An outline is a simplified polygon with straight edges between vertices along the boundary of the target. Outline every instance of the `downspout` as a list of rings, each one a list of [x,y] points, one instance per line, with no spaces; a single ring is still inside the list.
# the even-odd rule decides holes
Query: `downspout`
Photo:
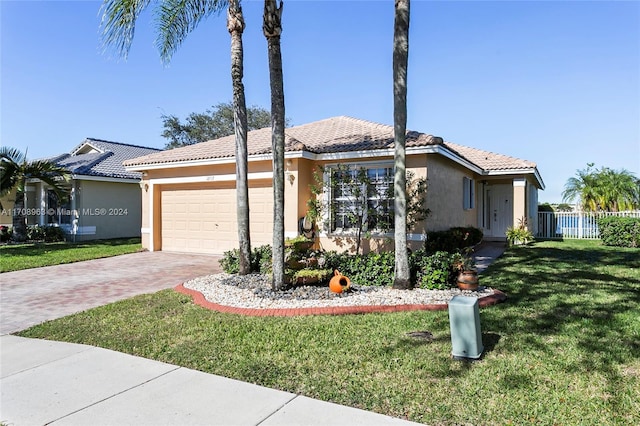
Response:
[[[47,212],[47,200],[46,196],[45,185],[43,181],[38,182],[39,194],[39,207],[38,214],[39,212],[38,222],[39,226],[45,226],[45,216]]]
[[[78,223],[79,215],[77,210],[76,191],[76,180],[72,178],[71,198],[72,226],[71,231],[73,243],[77,242],[76,241],[76,236],[78,227]]]

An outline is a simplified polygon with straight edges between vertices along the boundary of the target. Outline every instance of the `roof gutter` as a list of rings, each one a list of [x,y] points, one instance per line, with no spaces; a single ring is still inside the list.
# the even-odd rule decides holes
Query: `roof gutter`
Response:
[[[488,171],[482,174],[489,176],[500,176],[518,174],[533,174],[538,185],[540,189],[545,190],[545,185],[536,167],[532,168],[526,168],[514,169],[498,170]]]
[[[471,171],[480,175],[490,176],[514,174],[533,174],[542,190],[545,186],[539,173],[536,168],[502,170],[486,171],[474,163],[455,153],[442,145],[425,145],[427,146],[410,147],[406,148],[406,155],[432,154],[437,153],[461,165]],[[314,153],[306,150],[285,152],[285,159],[301,158],[314,161],[358,160],[368,158],[394,157],[394,149],[380,149],[378,150],[364,150],[347,152],[325,153]],[[125,166],[126,171],[142,171],[175,168],[229,164],[235,163],[234,156],[221,158],[156,163]],[[249,155],[248,162],[272,160],[272,153]]]

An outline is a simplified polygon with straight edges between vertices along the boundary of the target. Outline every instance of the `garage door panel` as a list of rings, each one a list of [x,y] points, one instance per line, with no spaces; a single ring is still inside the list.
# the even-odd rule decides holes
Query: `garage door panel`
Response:
[[[238,247],[235,182],[219,184],[195,184],[175,186],[163,186],[161,193],[161,227],[162,249],[168,251],[193,252],[202,253],[221,254],[225,251]],[[273,212],[272,189],[269,182],[252,182],[249,190],[251,239],[253,245],[271,244]]]

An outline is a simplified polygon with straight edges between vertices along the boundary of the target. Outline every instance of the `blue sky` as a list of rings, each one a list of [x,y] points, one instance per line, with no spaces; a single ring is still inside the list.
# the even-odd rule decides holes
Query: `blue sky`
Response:
[[[624,168],[640,176],[640,2],[419,1],[413,0],[411,14],[408,127],[458,143],[536,162],[548,189],[540,193],[540,202],[559,202],[565,181],[590,162],[616,169]],[[210,17],[191,34],[167,67],[162,64],[155,48],[153,16],[149,12],[140,19],[132,48],[126,61],[103,52],[99,41],[100,1],[12,1],[0,0],[1,74],[0,144],[27,150],[31,159],[67,152],[88,137],[163,148],[161,114],[175,114],[182,118],[231,99],[229,39],[223,15]],[[282,43],[286,112],[293,126],[341,114],[387,124],[393,124],[391,57],[393,25],[393,1],[288,1],[284,5]],[[261,31],[262,1],[244,1],[245,86],[248,105],[270,106],[266,42]]]

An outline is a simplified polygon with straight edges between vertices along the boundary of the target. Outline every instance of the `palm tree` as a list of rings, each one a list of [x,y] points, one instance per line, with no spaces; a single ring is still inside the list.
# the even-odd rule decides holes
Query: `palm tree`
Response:
[[[410,272],[408,258],[407,237],[407,204],[406,181],[406,133],[407,111],[407,81],[409,34],[410,0],[395,0],[395,14],[393,52],[393,83],[394,105],[394,143],[395,147],[394,204],[395,267],[393,289],[407,289],[411,288]]]
[[[272,271],[273,269],[272,286],[273,291],[283,288],[284,284],[284,146],[285,112],[282,65],[280,42],[280,37],[282,29],[281,18],[283,7],[282,0],[278,8],[277,0],[265,0],[263,18],[263,31],[267,40],[270,77],[271,101],[272,136],[273,167],[274,209]]]
[[[233,88],[233,99],[234,121],[236,144],[236,170],[237,182],[236,187],[239,248],[239,275],[245,275],[251,273],[251,266],[250,257],[251,253],[249,211],[248,176],[248,158],[247,139],[248,123],[243,78],[243,52],[242,35],[245,25],[241,7],[238,0],[230,0],[227,17],[227,27],[231,36],[231,72]]]
[[[593,169],[593,163],[589,163],[586,169],[577,171],[576,176],[568,179],[563,192],[563,201],[571,202],[578,199],[583,211],[613,211],[630,210],[640,207],[640,179],[636,178],[632,173],[624,169],[617,171],[604,167],[600,169]]]
[[[250,274],[250,238],[248,188],[247,127],[247,114],[243,82],[243,55],[242,34],[245,26],[239,0],[156,0],[156,21],[158,35],[156,41],[162,60],[167,64],[189,33],[195,29],[201,20],[215,13],[220,13],[228,4],[227,25],[231,38],[231,73],[233,88],[233,101],[236,144],[237,208],[238,231],[240,248],[240,274]],[[113,46],[119,55],[126,58],[132,42],[137,18],[150,4],[151,0],[105,0],[102,7],[103,42],[107,45]]]
[[[38,179],[50,186],[59,198],[63,197],[69,192],[65,185],[68,177],[68,171],[54,163],[44,160],[27,161],[27,154],[13,148],[2,146],[0,150],[0,197],[5,196],[15,190],[16,192],[13,213],[13,239],[17,241],[24,241],[26,237],[27,220],[25,209],[26,182],[30,179]]]
[[[601,209],[608,211],[615,212],[634,209],[640,207],[640,180],[636,178],[632,173],[624,169],[616,171],[606,167],[601,169],[598,175],[601,197]]]
[[[594,172],[590,169],[593,167],[593,163],[589,163],[587,169],[577,171],[575,177],[569,178],[565,184],[565,188],[562,194],[563,200],[565,202],[572,202],[577,199],[578,199],[582,209],[585,211],[596,211],[598,208],[598,197],[596,189],[597,188],[595,176]]]

